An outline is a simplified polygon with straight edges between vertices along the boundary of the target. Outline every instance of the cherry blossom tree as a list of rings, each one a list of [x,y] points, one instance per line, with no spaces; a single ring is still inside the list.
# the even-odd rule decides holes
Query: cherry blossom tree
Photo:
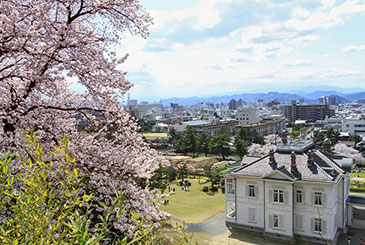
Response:
[[[276,146],[275,145],[267,144],[263,145],[257,144],[251,144],[253,145],[249,146],[248,151],[249,155],[256,156],[263,156],[268,155],[271,150],[275,151],[276,150]]]
[[[22,135],[32,128],[45,149],[49,148],[65,135],[69,138],[69,152],[77,159],[76,166],[81,175],[86,176],[90,183],[100,193],[94,199],[110,205],[113,195],[120,190],[126,198],[126,208],[122,216],[114,221],[114,228],[129,235],[136,229],[136,223],[128,218],[131,212],[137,213],[146,221],[159,219],[160,214],[147,187],[142,184],[144,179],[150,178],[161,160],[156,152],[150,149],[137,132],[138,127],[135,122],[123,109],[118,102],[131,87],[131,83],[125,79],[125,73],[120,67],[127,57],[118,57],[115,51],[126,32],[147,37],[151,18],[139,4],[138,0],[21,0],[0,1],[0,152],[19,150],[24,143]],[[71,82],[83,88],[83,93],[75,93],[70,88]],[[79,130],[81,120],[89,130]],[[109,131],[111,124],[114,130]]]
[[[346,157],[348,157],[354,159],[356,162],[363,163],[365,162],[365,160],[361,153],[359,153],[359,151],[353,148],[349,147],[344,144],[340,143],[339,143],[334,146],[334,151],[344,155]]]
[[[268,144],[277,144],[282,142],[281,139],[282,138],[278,135],[274,134],[271,134],[265,137],[265,143]]]

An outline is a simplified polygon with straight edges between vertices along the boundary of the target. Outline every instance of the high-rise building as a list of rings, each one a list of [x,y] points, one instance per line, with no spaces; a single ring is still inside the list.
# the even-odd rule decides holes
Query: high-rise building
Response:
[[[328,105],[337,105],[338,103],[336,96],[332,96],[328,97]]]
[[[237,102],[237,108],[244,107],[242,106],[246,103],[241,99],[240,98]]]
[[[229,110],[237,110],[237,101],[235,99],[231,99],[231,100],[228,104]]]
[[[292,122],[296,121],[297,120],[301,120],[312,121],[323,120],[327,117],[330,117],[334,115],[334,110],[330,109],[328,104],[297,104],[295,100],[293,100],[291,105],[286,105],[284,108],[284,114],[287,119]]]
[[[324,96],[320,98],[319,97],[318,102],[320,104],[328,104],[328,97]]]

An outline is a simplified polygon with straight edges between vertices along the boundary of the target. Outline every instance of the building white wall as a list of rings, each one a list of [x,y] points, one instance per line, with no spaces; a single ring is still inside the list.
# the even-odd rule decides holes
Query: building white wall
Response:
[[[239,124],[247,124],[260,122],[257,114],[257,108],[253,108],[248,107],[240,109],[236,113],[236,118],[239,122]]]
[[[257,178],[249,178],[245,179],[241,178],[237,178],[237,184],[238,188],[237,193],[237,223],[249,226],[263,228],[264,223],[263,216],[263,197],[264,199],[263,192],[263,181]],[[256,187],[255,190],[256,197],[249,197],[248,190],[248,185],[253,185]],[[253,222],[249,220],[249,208],[255,210],[255,221]]]
[[[298,204],[294,199],[294,215],[302,215],[303,221],[302,219],[303,228],[299,231],[294,225],[295,234],[311,237],[323,238],[332,240],[337,230],[338,225],[336,223],[337,213],[338,209],[337,200],[337,184],[332,184],[312,183],[303,181],[295,184],[294,187],[294,195],[296,195],[296,190],[302,190],[303,196],[303,204]],[[312,219],[319,218],[323,220],[323,233],[321,234],[313,232],[312,220]],[[314,192],[323,192],[323,206],[318,206],[314,205],[314,197],[313,199]]]
[[[261,228],[270,233],[287,236],[300,235],[331,240],[334,239],[338,227],[342,227],[343,218],[342,211],[343,200],[341,194],[344,195],[343,185],[342,181],[335,183],[324,183],[300,181],[293,184],[293,182],[268,179],[264,180],[254,177],[236,177],[236,187],[235,194],[226,194],[226,202],[231,201],[236,203],[236,217],[232,219],[227,218],[227,221],[251,227]],[[273,198],[273,191],[276,190],[283,190],[284,196],[284,203],[274,203]],[[321,234],[314,232],[313,221],[316,217],[322,219],[323,232]],[[314,192],[323,192],[323,206],[318,206],[314,205]],[[254,198],[249,197],[247,191],[247,185],[253,185],[257,186],[256,192],[257,196]],[[272,215],[278,215],[282,223],[279,228],[272,227]],[[255,209],[256,222],[249,222],[249,209]],[[298,204],[296,201],[296,190],[302,190],[302,203]],[[296,218],[301,219],[301,229],[297,228]]]
[[[292,230],[293,224],[292,220],[293,218],[293,214],[292,210],[293,208],[292,201],[293,203],[292,194],[292,183],[290,182],[282,181],[266,180],[265,183],[265,231],[273,233],[280,234],[288,236],[293,236],[293,228]],[[284,203],[273,203],[273,190],[283,190],[284,198]],[[272,215],[279,215],[282,219],[283,225],[279,224],[280,228],[275,228],[270,224],[270,220]]]
[[[342,120],[342,130],[343,132],[347,132],[351,135],[357,135],[355,134],[364,135],[365,133],[365,121],[363,120],[352,119]]]

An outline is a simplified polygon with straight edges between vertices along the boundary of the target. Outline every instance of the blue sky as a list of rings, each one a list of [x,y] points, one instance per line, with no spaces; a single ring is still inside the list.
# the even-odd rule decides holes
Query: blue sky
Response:
[[[173,97],[210,96],[247,92],[291,91],[310,86],[333,86],[345,88],[357,87],[364,88],[365,76],[365,1],[304,0],[300,1],[282,0],[140,0],[142,4],[155,20],[150,30],[150,36],[146,39],[128,35],[122,42],[123,46],[119,48],[120,54],[129,53],[129,57],[122,67],[128,73],[127,78],[135,84],[131,91],[131,98],[150,101]]]

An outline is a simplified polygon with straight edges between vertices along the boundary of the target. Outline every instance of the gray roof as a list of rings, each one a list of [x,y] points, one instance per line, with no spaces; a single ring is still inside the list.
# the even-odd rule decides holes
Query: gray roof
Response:
[[[365,205],[365,196],[359,196],[353,195],[349,195],[347,201],[346,201],[347,203],[358,204]]]
[[[203,125],[211,123],[207,121],[197,120],[195,121],[187,121],[182,123],[185,124],[189,126],[196,126]]]
[[[255,161],[250,164],[244,166],[229,173],[229,175],[240,176],[251,176],[264,178],[268,175],[277,170],[291,178],[297,180],[311,181],[326,182],[330,182],[334,180],[338,174],[344,172],[342,169],[321,153],[318,151],[313,151],[313,158],[314,162],[313,167],[309,168],[307,167],[308,156],[303,153],[296,153],[296,168],[297,170],[292,173],[290,169],[291,161],[291,154],[287,153],[281,153],[275,152],[274,157],[276,162],[276,166],[272,166],[269,162],[269,156],[263,157]],[[323,169],[323,167],[327,169]],[[327,170],[331,169],[331,171]]]
[[[255,156],[245,155],[241,162],[241,165],[246,165],[251,163],[260,159],[262,157]]]

